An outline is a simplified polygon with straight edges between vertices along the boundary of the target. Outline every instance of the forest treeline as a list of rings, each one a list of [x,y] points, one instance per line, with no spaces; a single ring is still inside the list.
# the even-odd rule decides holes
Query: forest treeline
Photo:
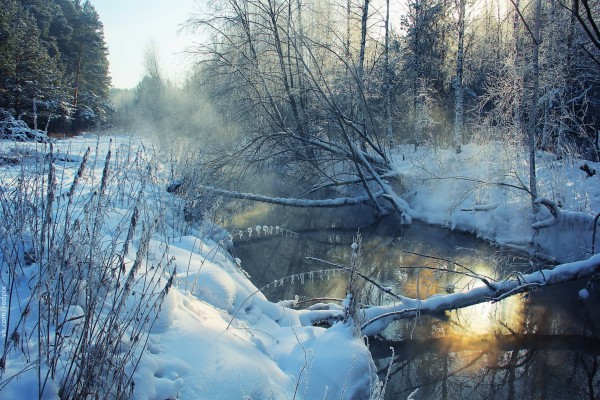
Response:
[[[161,70],[157,52],[149,51],[146,58],[146,75],[132,91],[116,91],[113,100],[118,110],[111,122],[124,127],[190,136],[203,135],[225,141],[233,157],[254,160],[274,159],[303,164],[313,172],[324,175],[324,164],[344,159],[357,169],[370,169],[360,159],[358,149],[385,159],[390,148],[399,143],[456,147],[473,140],[500,140],[523,144],[557,153],[566,152],[597,161],[599,152],[600,81],[600,2],[585,0],[406,0],[230,0],[206,5],[189,19],[185,27],[202,35],[198,45],[189,51],[198,64],[181,85],[172,85]],[[0,0],[0,109],[40,129],[61,130],[87,128],[107,120],[113,108],[108,100],[110,81],[102,23],[89,0]]]
[[[256,132],[253,152],[261,148],[309,159],[323,148],[323,140],[331,144],[357,138],[363,148],[383,150],[387,144],[403,142],[436,146],[457,146],[479,136],[510,141],[525,141],[533,129],[537,148],[558,152],[566,150],[597,159],[600,109],[600,62],[598,21],[600,16],[600,2],[581,0],[409,0],[404,2],[364,0],[230,0],[213,8],[204,16],[193,19],[190,24],[209,33],[212,40],[197,50],[204,72],[202,76],[223,110],[243,121],[248,131]],[[268,138],[266,132],[271,132],[277,136]]]
[[[236,144],[251,160],[272,159],[302,161],[319,174],[326,160],[332,163],[340,159],[339,146],[345,147],[343,159],[358,159],[355,147],[384,158],[389,148],[397,143],[456,147],[473,140],[497,140],[526,144],[532,140],[534,149],[577,155],[597,161],[599,147],[600,79],[600,2],[584,0],[415,0],[399,1],[379,0],[230,0],[209,5],[189,20],[186,27],[206,37],[192,52],[199,66],[178,92],[193,103],[206,93],[223,121],[235,122],[243,134]],[[194,105],[190,109],[159,107],[159,103],[174,105],[173,87],[151,66],[146,77],[130,95],[128,115],[140,110],[153,125],[177,125],[177,132],[193,131],[184,117],[195,118]]]
[[[112,110],[109,100],[110,80],[108,69],[108,51],[104,37],[103,26],[94,7],[89,1],[73,0],[0,0],[0,102],[0,119],[13,118],[23,120],[32,128],[44,130],[70,132],[96,126],[108,118]]]

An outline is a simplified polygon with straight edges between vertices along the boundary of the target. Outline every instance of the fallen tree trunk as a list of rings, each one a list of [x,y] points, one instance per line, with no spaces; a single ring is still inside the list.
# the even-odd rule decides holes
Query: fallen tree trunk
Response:
[[[417,316],[440,314],[449,311],[487,302],[495,302],[503,300],[511,296],[550,286],[556,285],[579,279],[590,278],[600,273],[600,253],[586,260],[562,264],[550,269],[546,269],[502,281],[482,283],[483,286],[475,287],[469,290],[443,295],[439,294],[423,299],[413,299],[395,294],[393,296],[401,300],[390,305],[365,308],[359,311],[357,324],[361,324],[361,334],[367,336],[374,336],[386,329],[389,324],[397,320],[413,318]],[[318,323],[322,321],[336,321],[340,319],[344,309],[335,303],[325,306],[321,304],[313,309],[305,310],[302,317],[305,324],[311,324]],[[581,299],[585,299],[588,294],[584,287],[579,294]]]
[[[208,191],[216,194],[232,198],[255,201],[291,207],[306,208],[331,208],[342,207],[361,204],[370,204],[370,197],[367,195],[352,197],[343,197],[331,199],[309,199],[291,198],[271,197],[257,194],[247,193],[243,193],[235,191],[230,191],[210,186],[200,185],[196,186],[200,190]],[[381,197],[384,193],[382,191],[373,193],[376,198]]]
[[[364,335],[373,336],[384,330],[390,323],[396,320],[411,318],[418,315],[437,314],[444,312],[490,301],[494,302],[499,301],[514,295],[545,287],[592,276],[600,271],[600,253],[586,260],[558,265],[552,269],[546,269],[503,281],[473,288],[469,290],[445,295],[435,295],[423,300],[419,299],[406,300],[389,306],[378,306],[363,310],[363,323],[361,328]]]

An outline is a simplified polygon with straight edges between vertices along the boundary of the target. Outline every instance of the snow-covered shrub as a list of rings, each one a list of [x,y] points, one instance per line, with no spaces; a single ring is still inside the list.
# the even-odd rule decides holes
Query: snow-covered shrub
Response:
[[[0,282],[3,289],[3,303],[2,337],[9,338],[0,354],[0,389],[9,383],[19,380],[32,391],[32,398],[129,398],[133,391],[133,373],[144,348],[148,334],[156,320],[162,303],[172,284],[175,273],[164,274],[172,262],[150,246],[153,232],[160,228],[160,210],[155,199],[161,189],[148,182],[150,164],[140,152],[126,159],[119,159],[111,148],[103,160],[97,146],[95,156],[88,147],[79,164],[67,165],[56,162],[52,145],[42,147],[36,162],[17,164],[12,172],[3,174],[0,184]],[[131,179],[136,174],[146,180]],[[150,266],[145,264],[155,256]]]
[[[36,129],[30,129],[24,121],[16,119],[10,115],[6,115],[0,122],[0,139],[4,139],[21,142],[31,141],[41,143],[47,143],[51,140],[44,131]]]

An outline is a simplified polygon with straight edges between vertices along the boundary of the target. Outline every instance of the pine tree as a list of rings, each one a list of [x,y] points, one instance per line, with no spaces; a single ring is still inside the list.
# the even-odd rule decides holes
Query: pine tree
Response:
[[[107,47],[104,39],[103,26],[96,11],[88,0],[82,5],[79,1],[67,0],[0,0],[1,11],[0,18],[0,107],[15,117],[24,120],[32,126],[37,127],[41,116],[47,130],[52,119],[56,121],[51,126],[54,130],[69,128],[78,130],[105,120],[111,108],[108,101],[110,82],[108,71]]]
[[[31,123],[37,118],[38,112],[45,113],[48,119],[52,118],[52,113],[58,112],[63,102],[63,94],[60,88],[63,82],[63,75],[60,60],[56,57],[51,57],[43,43],[40,32],[33,15],[14,0],[0,0],[4,12],[0,22],[0,107],[4,108],[17,118]]]

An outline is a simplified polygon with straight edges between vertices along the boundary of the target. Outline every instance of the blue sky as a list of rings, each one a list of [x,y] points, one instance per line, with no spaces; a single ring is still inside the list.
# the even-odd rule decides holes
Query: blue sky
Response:
[[[178,28],[193,13],[195,0],[91,0],[97,11],[104,26],[105,39],[109,48],[110,71],[114,88],[130,88],[135,86],[144,75],[143,59],[146,48],[152,43],[158,48],[162,67],[164,71],[172,81],[176,82],[181,79],[186,67],[189,63],[185,55],[181,54],[192,42],[193,38],[188,34],[177,34]]]

